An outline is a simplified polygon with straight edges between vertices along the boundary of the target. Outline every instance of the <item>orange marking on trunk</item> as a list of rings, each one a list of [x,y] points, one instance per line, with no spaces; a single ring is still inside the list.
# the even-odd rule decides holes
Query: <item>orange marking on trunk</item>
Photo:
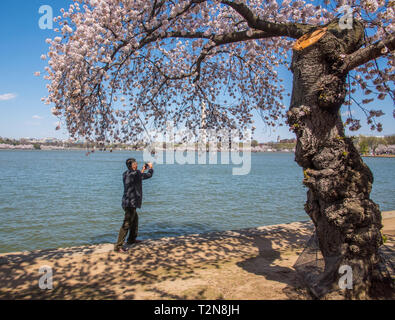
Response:
[[[327,30],[327,26],[323,28],[319,29],[310,34],[306,34],[301,37],[297,40],[296,41],[293,47],[293,49],[298,51],[302,50],[311,45],[315,43],[324,36]]]

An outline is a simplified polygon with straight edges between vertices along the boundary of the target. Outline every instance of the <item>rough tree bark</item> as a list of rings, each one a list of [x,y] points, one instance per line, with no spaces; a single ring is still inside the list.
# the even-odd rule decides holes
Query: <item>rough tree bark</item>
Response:
[[[353,30],[339,30],[337,20],[328,25],[328,32],[316,43],[300,51],[294,51],[291,69],[293,73],[293,90],[290,108],[287,114],[289,124],[297,136],[297,143],[295,160],[304,170],[304,183],[308,188],[305,210],[315,225],[320,248],[325,261],[325,271],[315,290],[318,294],[326,287],[336,285],[340,275],[338,271],[341,265],[350,265],[353,273],[353,289],[347,292],[353,298],[363,298],[369,291],[374,281],[374,269],[379,260],[378,249],[382,243],[381,228],[381,213],[378,206],[370,198],[373,176],[370,170],[362,160],[350,139],[345,137],[344,129],[340,113],[340,108],[346,97],[346,74],[339,71],[344,55],[354,52],[361,47],[364,33],[362,26],[355,20]]]

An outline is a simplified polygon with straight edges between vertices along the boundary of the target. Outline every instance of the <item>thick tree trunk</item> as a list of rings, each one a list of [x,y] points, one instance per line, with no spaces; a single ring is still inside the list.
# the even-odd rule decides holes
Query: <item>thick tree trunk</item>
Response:
[[[378,206],[369,198],[374,177],[368,167],[364,164],[351,139],[345,137],[344,129],[339,110],[346,96],[346,75],[337,73],[337,67],[341,61],[341,54],[352,52],[359,48],[362,34],[358,26],[351,30],[338,32],[336,25],[332,25],[332,30],[317,42],[301,51],[294,51],[292,69],[294,74],[292,100],[287,116],[289,124],[297,136],[296,161],[304,170],[304,184],[309,188],[305,208],[315,225],[320,249],[325,261],[325,271],[315,290],[318,293],[329,286],[337,286],[340,265],[349,265],[352,269],[352,290],[346,290],[351,297],[362,298],[368,293],[373,281],[373,271],[379,260],[378,249],[382,243],[381,228],[381,214]]]

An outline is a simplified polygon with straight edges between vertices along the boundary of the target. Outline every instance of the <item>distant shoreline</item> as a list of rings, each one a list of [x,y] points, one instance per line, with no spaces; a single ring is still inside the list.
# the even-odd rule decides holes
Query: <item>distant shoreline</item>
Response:
[[[92,153],[110,153],[118,151],[130,151],[143,152],[145,149],[115,149],[111,152],[108,150],[104,151],[98,150],[93,151],[81,148],[54,148],[50,147],[39,149],[29,148],[31,147],[1,148],[0,146],[0,151],[11,151],[9,150],[16,151],[80,151]],[[276,150],[271,151],[259,150],[245,150],[254,153],[296,153],[292,150],[280,150],[276,151]],[[382,154],[384,155],[361,155],[361,157],[372,158],[395,158],[395,155]],[[243,152],[243,150],[229,150],[235,152]],[[158,149],[158,151],[166,152],[166,149]],[[196,152],[199,150],[193,150]],[[186,150],[189,151],[194,151],[192,150]],[[220,150],[216,152],[221,152]],[[210,151],[205,151],[208,152]]]
[[[389,158],[395,158],[395,155],[387,155],[383,154],[385,155],[360,155],[363,157],[369,157],[376,158],[374,157]]]
[[[25,147],[15,148],[1,148],[0,146],[0,151],[4,150],[5,151],[33,151],[80,151],[92,153],[112,153],[108,150],[104,151],[97,149],[92,152],[92,149],[80,148],[67,148],[57,147],[59,148],[46,147],[39,149]],[[274,150],[270,151],[262,150],[244,150],[253,153],[294,153],[294,150],[277,150],[279,151]],[[112,150],[112,152],[121,151],[130,151],[143,152],[145,149],[119,149],[117,148]],[[155,149],[159,152],[166,152],[166,149]],[[245,151],[241,149],[239,150],[228,150],[234,152],[241,152]],[[198,152],[199,150],[188,149],[185,151],[193,151]],[[217,150],[217,152],[221,152],[221,150]],[[176,151],[181,151],[179,150],[173,150]],[[208,152],[210,151],[205,151]]]

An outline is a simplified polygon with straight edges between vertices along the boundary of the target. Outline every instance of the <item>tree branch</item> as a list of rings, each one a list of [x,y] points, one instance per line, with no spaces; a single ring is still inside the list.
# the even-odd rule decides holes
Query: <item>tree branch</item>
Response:
[[[227,34],[215,35],[217,34],[206,35],[202,32],[192,32],[194,33],[186,32],[167,32],[164,38],[179,38],[200,39],[204,39],[211,40],[217,44],[215,45],[220,45],[243,41],[255,39],[262,39],[271,37],[273,36],[266,32],[258,30],[253,30],[250,36],[247,31],[232,32]]]
[[[233,32],[227,34],[217,35],[214,34],[210,35],[206,35],[202,32],[189,33],[183,32],[174,32],[166,33],[166,38],[172,37],[185,38],[198,38],[210,40],[215,43],[209,47],[204,49],[194,64],[196,67],[195,71],[191,71],[191,75],[196,74],[194,81],[194,83],[200,79],[201,64],[205,58],[209,55],[210,50],[218,46],[226,44],[249,40],[255,39],[259,39],[272,37],[265,32],[257,30],[253,30],[249,35],[247,31]]]
[[[220,2],[230,7],[233,9],[245,19],[251,29],[252,28],[257,29],[265,32],[271,37],[282,36],[286,36],[292,38],[297,39],[306,33],[313,30],[316,27],[311,25],[298,23],[275,23],[263,20],[262,20],[256,15],[255,15],[247,5],[243,3],[238,3],[227,0],[223,0]]]
[[[395,33],[392,33],[390,36],[367,47],[362,48],[347,56],[344,60],[343,67],[342,65],[341,72],[346,73],[358,67],[359,66],[364,64],[371,60],[378,58],[385,55],[387,53],[395,50]]]

